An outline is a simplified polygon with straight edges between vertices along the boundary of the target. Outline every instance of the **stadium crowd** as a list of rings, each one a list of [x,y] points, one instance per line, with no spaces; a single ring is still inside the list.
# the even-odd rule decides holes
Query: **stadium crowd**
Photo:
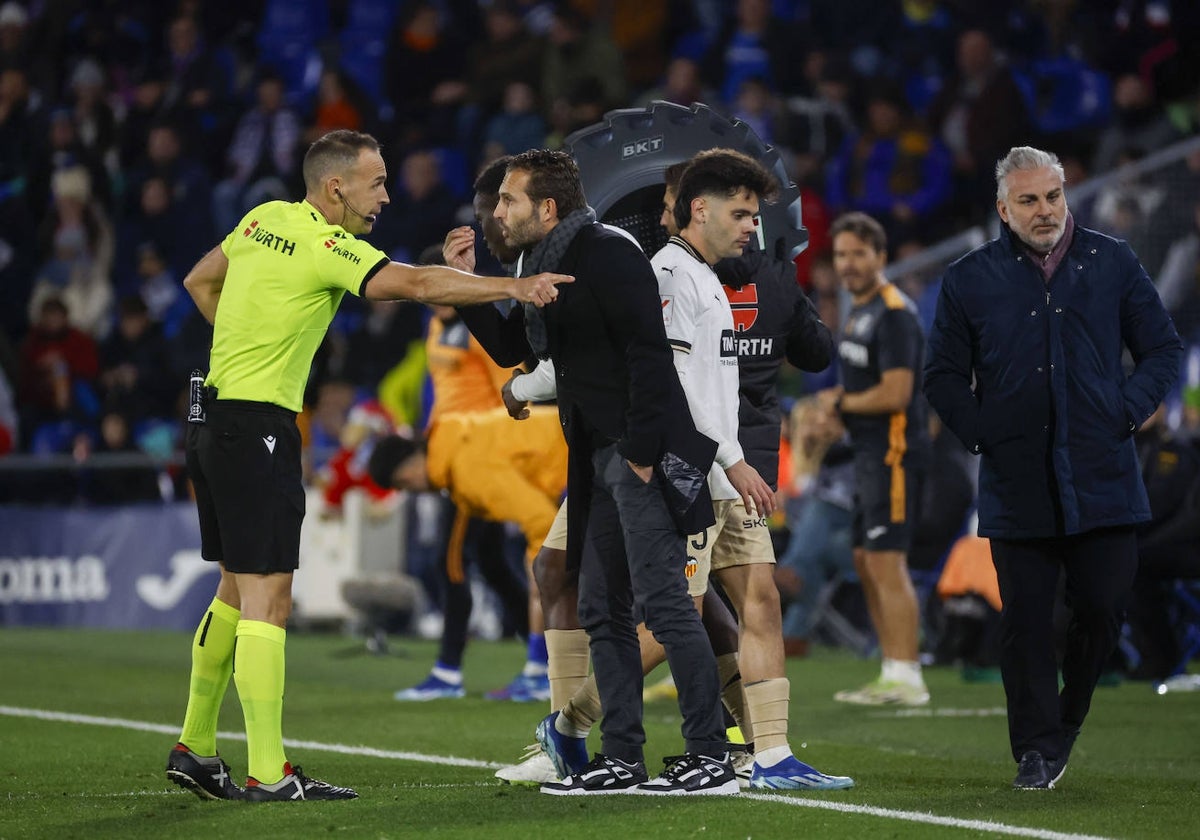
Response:
[[[384,143],[391,201],[368,240],[396,260],[411,261],[471,216],[472,181],[486,162],[531,148],[557,148],[572,131],[599,121],[606,111],[655,101],[702,102],[745,122],[780,151],[800,193],[811,245],[798,261],[798,278],[835,334],[842,307],[829,258],[830,223],[842,211],[865,211],[884,225],[893,260],[914,255],[969,226],[992,222],[994,162],[1012,146],[1033,143],[1060,155],[1072,186],[1200,134],[1200,56],[1185,47],[1200,26],[1200,7],[1183,0],[1033,0],[991,5],[951,0],[573,0],[248,0],[242,3],[6,0],[0,11],[0,453],[146,452],[160,459],[179,453],[188,371],[205,366],[211,330],[180,285],[186,271],[261,201],[302,195],[299,166],[308,142],[335,128],[370,131]],[[380,406],[395,427],[424,428],[432,400],[423,342],[430,315],[421,306],[346,299],[317,357],[300,419],[310,480],[334,464],[347,423]],[[1146,175],[1117,180],[1072,210],[1078,223],[1128,240],[1153,278],[1186,344],[1200,339],[1200,151]],[[5,482],[0,500],[115,502],[159,499],[187,492],[178,467],[170,471],[88,472],[80,482]],[[935,565],[961,530],[972,492],[959,453],[934,459],[948,474],[930,478],[928,567]],[[1158,453],[1200,434],[1200,362],[1193,363],[1144,449]],[[838,508],[838,447],[824,441],[815,462],[799,457],[809,430],[795,428],[795,474],[780,477],[785,490],[814,485],[825,507]],[[915,273],[897,281],[931,321],[938,280]],[[793,399],[833,384],[833,371],[784,380]],[[790,526],[825,517],[802,517],[802,502],[792,499]],[[791,615],[797,640],[809,634],[804,615]],[[783,553],[781,588],[797,587]]]

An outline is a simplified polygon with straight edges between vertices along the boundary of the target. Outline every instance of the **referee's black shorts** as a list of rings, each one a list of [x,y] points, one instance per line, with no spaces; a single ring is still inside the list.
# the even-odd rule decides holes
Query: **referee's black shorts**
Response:
[[[187,467],[194,487],[200,524],[203,558],[221,562],[229,572],[260,574],[293,572],[298,566],[301,525],[305,510],[305,493],[302,482],[301,443],[294,413],[274,404],[236,400],[216,400],[208,403],[206,424],[188,424],[186,447]]]
[[[860,452],[855,455],[856,504],[852,533],[852,546],[870,551],[892,551],[907,552],[911,545],[919,511],[919,502],[924,475],[923,465],[887,465],[883,453]]]

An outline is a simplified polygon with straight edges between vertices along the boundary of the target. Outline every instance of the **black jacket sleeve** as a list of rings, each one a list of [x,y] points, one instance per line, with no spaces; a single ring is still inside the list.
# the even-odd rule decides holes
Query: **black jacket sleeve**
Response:
[[[456,310],[471,333],[493,360],[500,366],[506,368],[514,367],[532,358],[533,354],[527,340],[524,325],[524,308],[519,304],[514,304],[508,314],[503,314],[494,303],[460,307]]]

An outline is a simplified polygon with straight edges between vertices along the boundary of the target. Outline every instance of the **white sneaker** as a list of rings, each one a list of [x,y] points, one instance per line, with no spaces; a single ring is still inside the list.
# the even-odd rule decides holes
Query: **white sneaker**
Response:
[[[495,777],[507,783],[537,785],[549,782],[557,782],[559,779],[552,762],[538,744],[534,744],[527,747],[527,751],[518,763],[506,766],[496,771]]]
[[[884,681],[880,679],[858,689],[837,692],[834,697],[835,701],[859,705],[879,706],[884,705],[923,706],[929,703],[930,695],[924,684],[916,686],[896,681]]]
[[[749,789],[751,785],[751,778],[755,764],[755,754],[745,749],[735,749],[731,747],[730,752],[731,761],[738,780],[739,789]]]

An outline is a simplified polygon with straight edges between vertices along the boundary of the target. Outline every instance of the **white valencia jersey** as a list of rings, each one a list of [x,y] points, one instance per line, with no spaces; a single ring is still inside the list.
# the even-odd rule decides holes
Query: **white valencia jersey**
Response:
[[[717,442],[719,449],[707,479],[713,500],[740,498],[724,471],[744,457],[738,438],[739,374],[733,317],[728,299],[717,276],[696,250],[681,237],[672,237],[651,261],[659,284],[665,330],[673,351],[674,362],[697,429]]]

